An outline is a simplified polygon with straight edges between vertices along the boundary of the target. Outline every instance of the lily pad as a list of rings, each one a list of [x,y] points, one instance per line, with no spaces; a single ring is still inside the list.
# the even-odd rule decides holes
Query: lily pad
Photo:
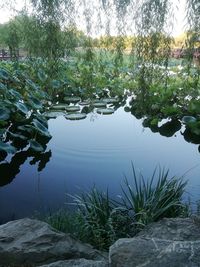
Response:
[[[54,105],[50,108],[52,109],[59,110],[66,110],[69,106],[65,104],[56,104],[58,105]]]
[[[48,111],[50,112],[46,112],[42,114],[47,118],[56,118],[60,116],[64,116],[66,114],[64,112],[60,111]]]
[[[93,103],[93,106],[98,108],[105,107],[106,107],[106,103],[104,102],[97,102]]]
[[[66,119],[71,120],[79,120],[84,119],[88,116],[84,113],[71,113],[73,114],[69,114],[65,116]]]
[[[73,112],[80,111],[80,107],[78,106],[69,106],[65,109],[69,112]]]
[[[195,117],[191,116],[184,116],[182,119],[182,121],[184,124],[193,123],[197,121]]]
[[[64,97],[64,101],[67,102],[76,103],[80,101],[81,99],[78,97]]]
[[[78,103],[80,104],[78,105],[87,106],[85,105],[90,105],[91,101],[90,100],[86,100]]]
[[[114,109],[110,108],[104,108],[100,109],[101,108],[97,109],[97,113],[105,115],[113,114],[114,113]]]
[[[106,98],[102,99],[102,101],[108,104],[115,103],[119,102],[119,99],[117,98]]]

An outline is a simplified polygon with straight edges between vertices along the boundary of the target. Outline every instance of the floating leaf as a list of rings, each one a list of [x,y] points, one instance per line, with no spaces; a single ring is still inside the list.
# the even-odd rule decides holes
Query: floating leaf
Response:
[[[80,111],[80,107],[78,106],[69,106],[65,109],[69,112],[73,112]]]
[[[71,113],[73,114],[69,114],[65,116],[66,119],[73,120],[79,120],[84,119],[88,116],[84,113]]]
[[[53,112],[55,111],[51,111],[43,113],[43,117],[44,116],[47,118],[56,118],[60,116],[64,116],[65,114],[65,113],[61,111]]]
[[[56,104],[58,105],[54,105],[50,108],[53,109],[60,110],[64,110],[69,107],[68,105],[64,104]]]
[[[119,102],[119,99],[117,98],[106,98],[102,99],[102,101],[108,104],[115,103]]]
[[[106,107],[106,103],[104,102],[96,102],[92,104],[94,105],[92,106],[100,108],[101,107]]]
[[[45,149],[41,146],[42,145],[37,142],[38,141],[33,140],[29,140],[30,148],[34,150],[35,151],[39,152],[43,152],[44,150]]]
[[[1,141],[0,142],[0,150],[3,151],[7,152],[8,153],[15,153],[16,152],[16,148],[13,146],[7,143],[5,143]]]
[[[87,106],[85,105],[90,105],[91,101],[90,100],[86,100],[78,103],[80,104],[78,105]]]
[[[81,99],[78,97],[64,97],[64,101],[72,103],[76,103],[80,101]]]
[[[108,115],[114,113],[114,109],[110,108],[107,108],[103,109],[97,109],[97,113],[105,115]]]

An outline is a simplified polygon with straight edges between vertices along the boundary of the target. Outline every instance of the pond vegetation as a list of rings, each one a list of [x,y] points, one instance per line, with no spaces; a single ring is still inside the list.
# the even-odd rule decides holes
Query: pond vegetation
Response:
[[[82,19],[86,25],[86,33],[79,31],[76,20],[71,19],[75,14],[79,17],[81,11],[76,9],[78,1],[44,0],[32,0],[32,15],[26,9],[5,25],[0,25],[0,42],[9,48],[11,55],[11,61],[0,61],[0,171],[1,175],[0,186],[10,183],[19,171],[19,167],[23,164],[28,157],[32,157],[30,164],[35,164],[39,162],[38,171],[43,170],[53,154],[47,150],[47,145],[51,138],[48,128],[48,120],[62,115],[68,120],[83,120],[92,112],[107,116],[111,115],[121,107],[127,112],[143,120],[143,127],[148,127],[151,131],[168,137],[172,136],[184,126],[183,136],[186,141],[200,145],[200,56],[194,59],[194,49],[198,49],[199,45],[200,13],[198,0],[187,0],[187,15],[188,21],[187,37],[184,44],[185,54],[182,59],[172,59],[173,39],[170,33],[173,12],[170,0],[157,1],[153,0],[141,1],[135,8],[135,1],[98,1],[96,8],[88,1],[84,1]],[[100,249],[106,249],[118,237],[133,235],[143,226],[166,216],[180,216],[186,213],[187,207],[181,203],[186,184],[182,179],[172,178],[168,180],[168,172],[160,169],[155,183],[154,179],[156,171],[146,183],[141,175],[138,180],[133,167],[133,187],[129,186],[128,179],[122,188],[123,196],[119,204],[109,197],[108,193],[104,194],[94,187],[90,193],[72,197],[79,207],[79,211],[72,220],[67,216],[53,215],[47,219],[54,226],[61,230],[70,230],[64,228],[70,226],[78,237],[91,243]],[[103,17],[105,22],[101,25],[105,32],[98,37],[93,37],[92,14],[97,14],[97,26]],[[111,25],[111,12],[114,12],[116,37],[110,35]],[[26,57],[19,59],[16,52],[21,46],[26,52]],[[15,154],[8,163],[9,154]],[[90,232],[90,237],[84,234]],[[74,224],[74,219],[79,225]],[[133,24],[133,28],[128,24]]]

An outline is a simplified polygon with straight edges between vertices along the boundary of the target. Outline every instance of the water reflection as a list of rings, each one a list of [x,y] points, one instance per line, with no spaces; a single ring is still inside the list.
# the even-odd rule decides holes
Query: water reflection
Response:
[[[161,124],[154,125],[150,123],[150,120],[136,119],[130,107],[122,108],[115,102],[112,106],[115,110],[114,114],[110,115],[98,115],[94,109],[89,113],[86,119],[78,121],[71,121],[67,120],[62,116],[49,120],[49,130],[52,136],[52,140],[43,140],[44,152],[34,152],[26,148],[27,143],[23,141],[19,141],[18,145],[19,151],[7,162],[5,161],[6,157],[5,153],[0,153],[0,159],[4,160],[0,165],[0,208],[2,218],[14,213],[17,219],[21,216],[29,216],[39,207],[43,206],[50,210],[56,210],[61,205],[65,203],[66,192],[73,194],[81,193],[76,189],[88,190],[94,183],[99,189],[104,189],[108,187],[112,195],[118,195],[120,191],[120,185],[123,180],[123,173],[132,178],[131,167],[131,161],[133,161],[136,168],[140,169],[147,178],[157,164],[170,169],[171,175],[181,175],[199,163],[199,152],[194,144],[200,145],[200,138],[192,133],[176,119],[163,120]],[[198,200],[199,184],[199,168],[191,174],[187,175],[190,181],[190,187],[189,191],[196,194]],[[29,165],[37,165],[37,169]],[[38,181],[38,172],[39,170],[40,176]],[[40,187],[38,190],[38,182],[39,181]],[[138,118],[142,117],[137,114]]]

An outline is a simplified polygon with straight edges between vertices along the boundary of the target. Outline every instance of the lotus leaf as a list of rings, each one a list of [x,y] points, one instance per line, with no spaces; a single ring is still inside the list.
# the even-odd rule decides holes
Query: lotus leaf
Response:
[[[2,83],[0,81],[0,90],[7,90],[6,86]]]
[[[80,98],[78,97],[64,97],[64,101],[67,102],[75,103],[80,101]]]
[[[78,105],[87,106],[85,105],[90,105],[91,101],[90,100],[86,100],[78,103],[80,104]]]
[[[19,109],[17,110],[20,110],[22,113],[27,114],[29,110],[28,109],[27,107],[24,103],[18,102],[16,104],[15,102],[15,106]]]
[[[42,107],[42,103],[36,98],[32,96],[31,95],[30,100],[32,104],[33,108],[37,109],[41,109]]]
[[[70,106],[65,109],[69,112],[73,112],[80,111],[80,107],[78,106]]]
[[[53,105],[51,108],[51,109],[60,110],[64,110],[68,108],[69,106],[65,104],[55,104],[57,105]]]
[[[103,108],[101,109],[97,109],[97,113],[105,115],[108,115],[114,113],[114,109],[110,108],[104,108],[106,109]]]
[[[0,108],[0,120],[5,120],[9,119],[10,115],[10,111],[6,108]]]
[[[106,107],[106,103],[104,102],[96,102],[92,104],[94,105],[93,106],[98,108],[102,107]]]
[[[195,117],[191,116],[184,116],[182,119],[182,121],[184,124],[193,123],[197,121]]]
[[[33,140],[29,140],[30,148],[34,150],[35,151],[40,152],[44,151],[44,149],[41,145],[41,143],[40,145],[37,141]]]
[[[10,77],[9,73],[5,70],[4,69],[0,69],[0,79],[4,80],[8,80]]]
[[[21,94],[17,91],[14,89],[10,89],[9,92],[11,95],[15,97],[19,100],[23,98]]]
[[[63,116],[66,114],[64,112],[60,111],[55,111],[57,112],[52,111],[48,111],[50,112],[46,112],[42,114],[47,118],[57,118],[59,116]]]
[[[117,98],[106,98],[102,99],[102,101],[108,104],[115,103],[119,102],[119,99]]]
[[[15,153],[16,152],[16,148],[10,144],[2,142],[1,140],[0,143],[0,150],[3,151],[7,152],[8,153]]]
[[[38,90],[38,86],[31,80],[30,79],[26,79],[26,82],[32,89],[37,90]]]
[[[61,85],[60,81],[56,80],[54,80],[51,82],[52,88],[56,89],[59,89]]]
[[[65,116],[66,119],[73,120],[79,120],[84,119],[88,116],[84,113],[71,113],[73,114],[69,114]]]
[[[34,118],[32,122],[36,129],[37,130],[43,135],[48,136],[46,137],[51,137],[51,135],[50,135],[48,130],[39,120],[35,119]]]
[[[9,133],[10,135],[15,138],[19,138],[23,140],[27,140],[27,137],[21,134],[17,134],[10,132]]]
[[[47,77],[43,70],[39,69],[37,74],[39,79],[41,82],[45,82],[47,78]]]

